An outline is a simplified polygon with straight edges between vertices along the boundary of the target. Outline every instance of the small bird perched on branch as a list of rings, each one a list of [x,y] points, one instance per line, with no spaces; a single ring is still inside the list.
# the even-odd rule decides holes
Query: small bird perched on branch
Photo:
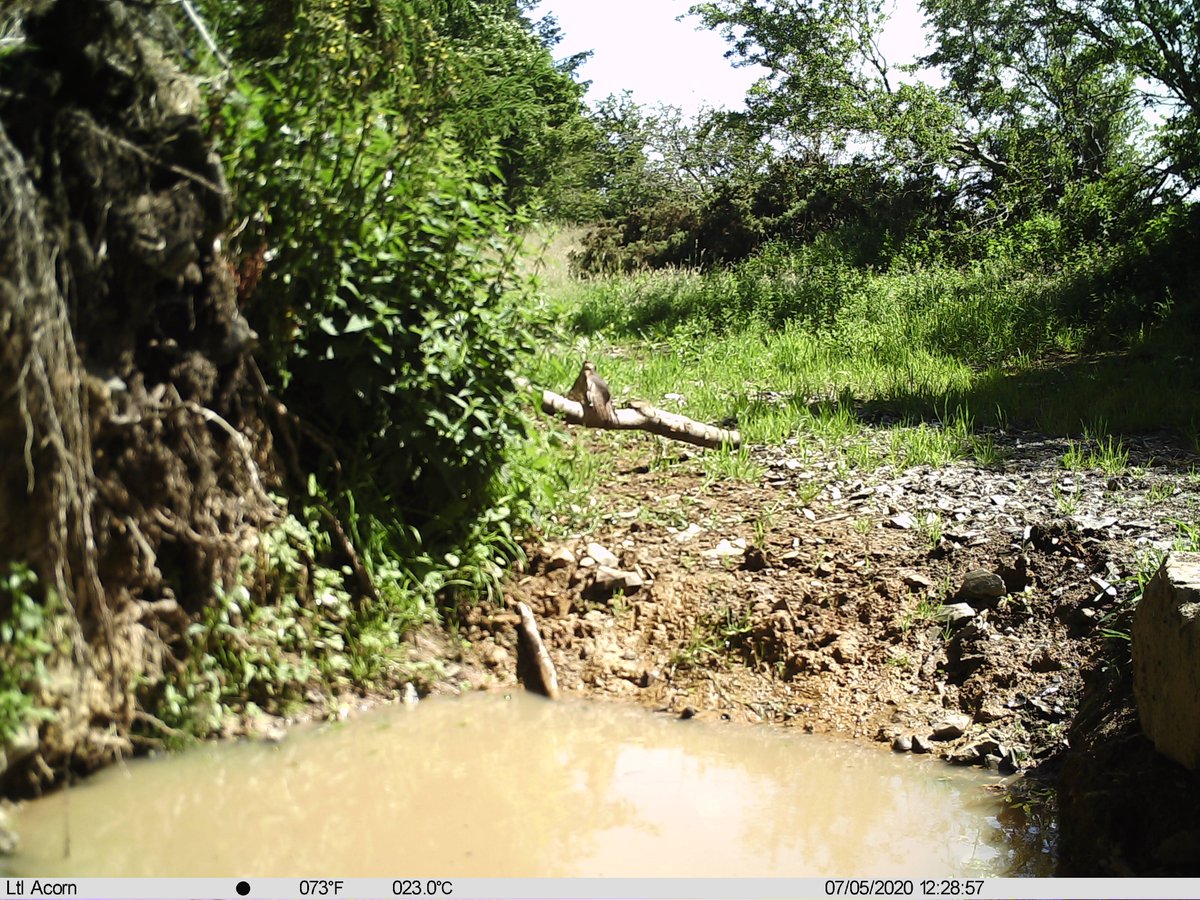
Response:
[[[597,374],[595,366],[591,361],[585,361],[578,376],[567,397],[582,404],[585,422],[592,420],[610,423],[616,421],[616,414],[611,402],[611,391],[604,379]]]

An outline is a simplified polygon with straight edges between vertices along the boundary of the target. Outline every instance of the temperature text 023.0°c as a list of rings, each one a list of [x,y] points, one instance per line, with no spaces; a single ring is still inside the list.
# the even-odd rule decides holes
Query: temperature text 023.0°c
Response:
[[[396,896],[450,896],[453,892],[453,884],[450,880],[430,879],[426,880],[416,879],[399,879],[392,882],[392,893]]]

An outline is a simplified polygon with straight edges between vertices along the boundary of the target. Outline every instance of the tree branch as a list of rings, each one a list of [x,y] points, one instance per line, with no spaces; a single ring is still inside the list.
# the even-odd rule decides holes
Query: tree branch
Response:
[[[612,415],[597,415],[596,411],[582,403],[547,389],[541,391],[541,407],[544,412],[558,416],[569,424],[606,429],[647,431],[674,440],[710,448],[725,446],[736,448],[741,445],[741,437],[738,431],[705,424],[677,414],[668,412],[639,401],[633,401],[629,407],[613,410]],[[533,387],[527,379],[519,378],[516,385],[527,389]]]

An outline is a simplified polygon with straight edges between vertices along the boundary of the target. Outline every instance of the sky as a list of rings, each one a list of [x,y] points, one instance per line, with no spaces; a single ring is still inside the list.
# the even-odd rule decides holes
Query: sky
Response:
[[[728,46],[718,33],[697,28],[698,20],[690,16],[678,22],[693,0],[543,0],[531,11],[534,18],[553,13],[565,37],[554,53],[561,58],[583,51],[595,51],[591,60],[580,70],[581,78],[593,82],[587,98],[592,103],[629,88],[636,102],[651,105],[660,102],[681,107],[687,115],[695,113],[701,106],[740,108],[747,89],[764,71],[757,68],[735,68],[722,56]],[[916,0],[898,0],[882,42],[884,53],[892,66],[912,60],[923,48],[921,17]]]

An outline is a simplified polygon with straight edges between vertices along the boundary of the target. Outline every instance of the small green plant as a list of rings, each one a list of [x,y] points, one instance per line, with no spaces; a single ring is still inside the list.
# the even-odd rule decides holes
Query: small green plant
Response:
[[[1173,549],[1180,552],[1200,552],[1200,524],[1178,520],[1172,520],[1177,532],[1173,544]]]
[[[993,435],[989,434],[975,434],[969,438],[967,444],[971,454],[979,465],[988,469],[996,466],[1007,458],[1007,453],[1001,449]]]
[[[898,468],[906,468],[919,465],[941,466],[963,457],[965,453],[965,442],[959,427],[933,427],[923,423],[914,427],[901,427],[893,429],[889,434],[889,459]]]
[[[732,646],[743,641],[752,630],[751,617],[749,609],[737,613],[732,607],[726,607],[713,614],[702,616],[692,629],[688,641],[671,655],[670,664],[678,668],[695,668],[721,658]]]
[[[916,604],[903,615],[900,622],[900,629],[902,633],[906,633],[915,625],[928,624],[936,621],[942,604],[940,599],[930,594],[924,594],[919,597]]]
[[[1147,503],[1158,503],[1169,499],[1176,494],[1176,490],[1175,485],[1168,481],[1159,481],[1150,485],[1145,494],[1145,499]]]
[[[1061,459],[1062,466],[1069,470],[1081,470],[1089,468],[1088,459],[1088,455],[1083,444],[1070,440],[1068,446]]]
[[[761,548],[765,547],[766,538],[774,528],[780,507],[780,503],[774,503],[761,510],[753,522],[754,542],[757,547]]]
[[[468,560],[449,553],[439,566],[420,571],[416,559],[405,566],[386,556],[371,563],[378,599],[355,601],[346,585],[351,570],[330,568],[317,562],[330,553],[329,539],[319,527],[320,510],[309,506],[302,519],[291,515],[261,534],[255,554],[244,559],[235,585],[214,585],[211,600],[186,632],[190,650],[183,666],[160,682],[142,685],[141,705],[169,727],[172,743],[184,736],[202,737],[220,728],[226,719],[258,709],[275,714],[283,714],[314,688],[328,696],[353,684],[366,684],[390,670],[401,671],[407,664],[401,639],[413,626],[435,618],[432,594],[457,587],[456,571],[481,571],[486,560]],[[469,573],[461,582],[470,586]]]
[[[748,607],[739,612],[735,612],[731,607],[726,607],[718,618],[720,622],[719,631],[727,646],[732,643],[743,638],[753,630],[751,619],[751,613]]]
[[[1100,437],[1089,428],[1085,428],[1082,440],[1078,441],[1070,440],[1062,458],[1062,467],[1072,470],[1098,469],[1109,475],[1121,475],[1127,471],[1129,454],[1122,441],[1110,435]]]
[[[918,525],[918,531],[929,549],[937,548],[942,540],[944,532],[944,521],[938,513],[930,513],[921,519]]]
[[[1008,414],[998,402],[995,406],[995,421],[996,425],[1002,432],[1009,430]]]
[[[1064,490],[1061,486],[1056,483],[1052,487],[1052,494],[1055,500],[1056,507],[1061,514],[1068,517],[1076,514],[1079,508],[1080,500],[1077,494],[1073,492]]]
[[[692,629],[688,641],[672,653],[668,663],[673,667],[682,669],[697,668],[719,655],[722,645],[718,638],[701,623],[697,623]]]
[[[0,744],[19,733],[31,724],[51,717],[51,712],[37,705],[33,686],[45,677],[45,660],[53,649],[49,633],[51,619],[57,606],[55,594],[48,590],[44,601],[38,598],[39,590],[37,574],[25,565],[14,562],[0,579],[0,609],[7,607],[7,613],[0,620]]]
[[[1129,452],[1120,440],[1114,440],[1113,436],[1109,436],[1098,443],[1094,456],[1096,466],[1107,475],[1117,475],[1124,474],[1128,469]]]
[[[662,503],[652,506],[642,506],[638,508],[637,519],[642,522],[680,529],[685,528],[689,523],[688,514],[674,502],[669,503]]]
[[[824,489],[824,484],[814,478],[800,482],[796,487],[796,492],[798,501],[801,506],[808,506]]]
[[[862,426],[849,403],[839,402],[835,404],[822,404],[814,409],[806,409],[802,411],[800,420],[804,429],[814,435],[836,443],[843,442],[861,430]]]
[[[879,455],[867,440],[857,440],[850,443],[845,447],[842,453],[847,463],[853,468],[863,472],[870,472],[877,468],[882,460]]]

